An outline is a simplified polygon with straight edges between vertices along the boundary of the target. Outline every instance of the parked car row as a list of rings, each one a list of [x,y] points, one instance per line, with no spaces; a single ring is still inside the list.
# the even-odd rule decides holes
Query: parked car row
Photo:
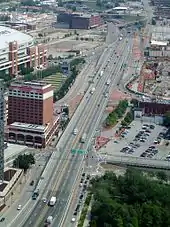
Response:
[[[78,213],[79,212],[84,198],[85,192],[87,189],[90,178],[90,177],[88,174],[87,177],[85,173],[83,173],[81,178],[80,185],[78,186],[82,187],[81,193],[80,194],[78,203],[74,211],[73,216],[74,216],[71,221],[71,222],[75,222],[76,221],[76,217]]]
[[[141,146],[139,145],[141,144],[138,144],[130,143],[128,146],[121,149],[120,152],[128,154],[130,154],[134,153],[135,150],[133,150]]]
[[[154,146],[151,146],[141,154],[140,157],[144,157],[151,158],[158,153],[158,149]]]
[[[135,137],[133,141],[135,142],[139,141],[137,142],[142,142],[142,143],[146,142],[152,131],[155,127],[154,125],[143,124],[142,128],[139,132]]]

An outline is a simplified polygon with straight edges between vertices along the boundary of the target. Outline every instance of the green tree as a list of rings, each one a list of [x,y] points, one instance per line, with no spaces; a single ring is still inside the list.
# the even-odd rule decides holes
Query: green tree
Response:
[[[163,124],[166,126],[170,126],[170,111],[166,112],[164,116],[164,120]]]
[[[152,25],[156,25],[156,20],[152,18]]]
[[[159,227],[170,226],[169,207],[170,209],[170,188],[168,184],[161,183],[153,178],[148,178],[148,176],[142,172],[131,168],[126,171],[125,175],[121,176],[117,176],[107,172],[104,176],[91,180],[92,187],[90,189],[93,194],[93,200],[91,214],[91,224],[93,220],[96,222],[96,226],[100,226],[102,227],[107,226],[122,227],[120,226],[133,227]]]
[[[13,167],[15,168],[19,168],[24,170],[24,172],[28,171],[26,170],[29,169],[32,164],[35,164],[35,160],[33,155],[31,154],[22,154],[24,155],[19,155],[13,162]]]
[[[157,172],[157,177],[159,180],[167,182],[168,178],[166,173],[164,171],[161,171]]]

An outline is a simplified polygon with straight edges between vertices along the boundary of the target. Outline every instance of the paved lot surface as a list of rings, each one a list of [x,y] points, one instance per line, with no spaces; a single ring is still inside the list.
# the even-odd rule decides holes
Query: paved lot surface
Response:
[[[111,141],[109,141],[105,147],[101,148],[99,152],[102,154],[115,155],[122,156],[128,156],[139,157],[143,152],[149,148],[149,146],[154,146],[158,149],[158,153],[153,156],[152,159],[165,159],[169,153],[169,146],[165,146],[165,141],[162,139],[159,145],[154,145],[154,140],[158,137],[159,133],[165,131],[165,127],[159,125],[155,125],[154,123],[155,129],[151,130],[150,129],[151,133],[148,133],[147,139],[144,143],[139,141],[135,142],[133,141],[138,132],[142,130],[142,126],[146,123],[141,123],[141,121],[133,121],[131,125],[131,129],[128,129],[126,134],[124,138],[121,137],[117,139],[115,139],[113,134],[114,130],[107,131],[102,133],[110,137],[109,131],[111,134],[112,132],[112,137]],[[134,148],[134,153],[132,154],[125,153],[121,153],[120,150],[125,147],[130,146],[130,143],[138,144],[141,146],[137,148]]]

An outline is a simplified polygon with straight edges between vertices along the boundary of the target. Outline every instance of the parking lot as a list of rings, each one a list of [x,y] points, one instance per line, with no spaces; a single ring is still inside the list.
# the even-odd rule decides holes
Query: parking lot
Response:
[[[129,127],[123,132],[119,138],[113,139],[103,148],[99,151],[101,154],[105,154],[117,156],[129,156],[145,158],[160,159],[168,160],[170,161],[169,143],[164,140],[164,134],[165,134],[167,130],[165,127],[158,125],[152,123],[152,124],[139,121],[133,121]]]

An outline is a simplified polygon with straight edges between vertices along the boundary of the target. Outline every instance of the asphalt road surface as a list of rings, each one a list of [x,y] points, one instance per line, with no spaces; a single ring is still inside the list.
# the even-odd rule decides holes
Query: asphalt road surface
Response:
[[[37,187],[41,191],[37,201],[28,200],[27,204],[23,208],[19,214],[13,221],[12,223],[6,226],[25,226],[23,227],[32,226],[36,226],[34,227],[42,226],[46,218],[51,214],[54,218],[54,226],[64,226],[63,223],[65,223],[70,202],[74,193],[75,187],[77,180],[84,169],[85,163],[84,155],[77,154],[71,155],[71,149],[81,149],[86,152],[95,133],[95,131],[99,124],[108,101],[104,94],[110,92],[111,87],[116,85],[122,74],[122,65],[126,62],[129,55],[128,46],[131,45],[132,40],[124,38],[122,41],[117,43],[117,47],[110,45],[103,53],[101,57],[102,58],[101,65],[99,63],[99,69],[93,80],[93,84],[91,84],[70,122],[63,135],[59,141],[48,163],[40,181]],[[57,196],[57,201],[54,207],[49,207],[45,204],[42,201],[44,197],[49,200],[53,196]],[[80,143],[80,139],[83,133],[87,134],[86,142],[83,144]],[[75,127],[79,130],[76,136],[72,133]],[[98,76],[101,70],[105,70],[102,77]],[[92,87],[96,88],[94,94],[90,94]],[[107,87],[106,81],[111,78],[111,83]],[[119,51],[119,55],[114,53]]]

